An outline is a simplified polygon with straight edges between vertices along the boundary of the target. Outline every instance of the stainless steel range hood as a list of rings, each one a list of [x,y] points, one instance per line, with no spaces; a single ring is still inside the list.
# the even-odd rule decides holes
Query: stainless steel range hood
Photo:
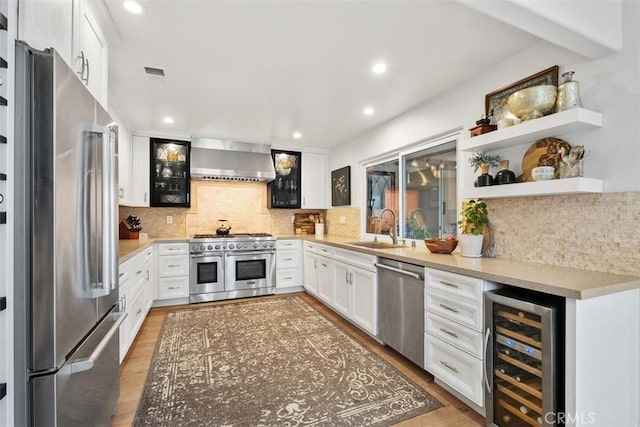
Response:
[[[269,182],[275,179],[275,173],[269,145],[245,143],[241,142],[208,138],[191,137],[191,178],[195,180],[217,180],[259,182]]]

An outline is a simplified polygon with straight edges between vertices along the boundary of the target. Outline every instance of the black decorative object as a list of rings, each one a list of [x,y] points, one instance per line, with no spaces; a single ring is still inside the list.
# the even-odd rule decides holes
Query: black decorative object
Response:
[[[0,383],[0,400],[2,400],[6,395],[6,383]]]
[[[509,170],[509,160],[501,160],[500,162],[501,170],[497,172],[494,179],[494,183],[498,185],[509,184],[516,182],[516,177],[514,172]]]
[[[1,311],[5,310],[7,306],[6,301],[6,297],[0,297],[0,311]]]
[[[343,206],[351,204],[350,195],[350,165],[331,172],[331,186],[332,206]]]

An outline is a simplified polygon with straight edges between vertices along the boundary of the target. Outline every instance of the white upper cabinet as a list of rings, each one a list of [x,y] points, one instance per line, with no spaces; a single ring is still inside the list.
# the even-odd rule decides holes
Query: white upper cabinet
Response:
[[[119,124],[118,131],[118,183],[119,205],[126,205],[129,201],[131,197],[132,153],[132,136],[128,129],[121,124]]]
[[[28,43],[34,48],[41,50],[52,47],[71,65],[73,37],[73,2],[69,0],[52,0],[48,1],[19,1],[19,29],[18,38]]]
[[[324,153],[302,152],[302,164],[301,173],[302,189],[301,187],[302,199],[301,208],[306,209],[324,209],[328,207],[327,196],[328,179],[327,164],[327,155]]]
[[[149,207],[150,203],[150,177],[149,173],[150,155],[150,137],[138,136],[135,135],[132,137],[131,158],[130,166],[131,170],[131,175],[130,196],[125,203],[120,202],[129,206]]]
[[[99,2],[88,0],[57,0],[35,1],[19,1],[19,29],[18,38],[36,49],[54,48],[85,84],[106,110],[107,106],[108,41],[115,41],[117,37],[110,15],[105,14],[106,7]],[[109,27],[111,36],[108,40],[103,26]]]

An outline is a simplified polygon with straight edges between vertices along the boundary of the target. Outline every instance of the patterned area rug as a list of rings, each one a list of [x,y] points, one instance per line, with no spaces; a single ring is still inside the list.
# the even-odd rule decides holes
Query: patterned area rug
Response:
[[[134,423],[136,426],[387,426],[443,406],[440,402],[381,358],[364,347],[319,313],[298,296],[252,300],[237,303],[169,312],[165,317]]]

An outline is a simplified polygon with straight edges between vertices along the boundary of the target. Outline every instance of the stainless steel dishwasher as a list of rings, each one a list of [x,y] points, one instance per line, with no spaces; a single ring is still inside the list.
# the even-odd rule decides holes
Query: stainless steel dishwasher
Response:
[[[419,366],[424,368],[424,267],[380,257],[376,264],[378,277],[378,338]]]

